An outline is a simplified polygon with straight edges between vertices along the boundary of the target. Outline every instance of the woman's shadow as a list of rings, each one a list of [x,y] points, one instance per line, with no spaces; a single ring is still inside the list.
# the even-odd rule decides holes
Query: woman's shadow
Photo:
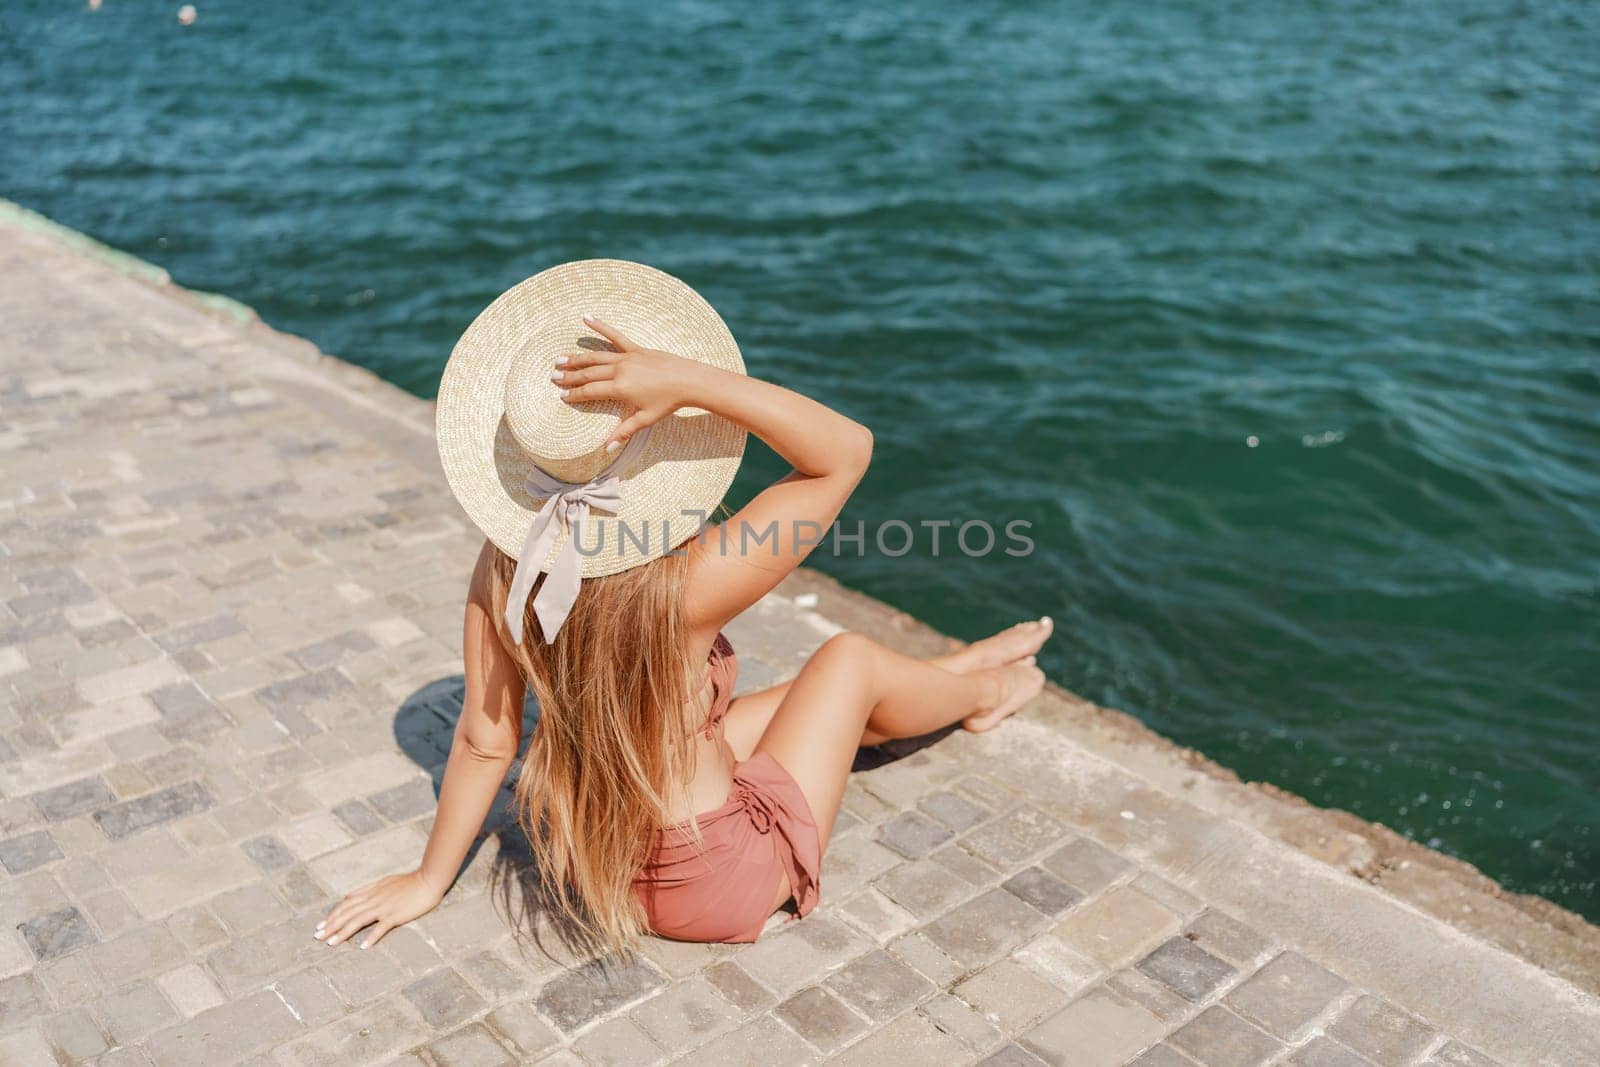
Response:
[[[518,755],[455,879],[484,877],[500,913],[508,920],[520,947],[532,946],[553,959],[569,962],[594,956],[602,948],[585,937],[576,924],[567,919],[554,890],[541,881],[527,835],[519,821],[514,788],[538,720],[539,706],[531,694],[525,699],[522,738]],[[436,801],[439,795],[449,753],[464,701],[465,678],[459,673],[432,681],[406,696],[396,711],[393,727],[397,744],[410,759],[429,772]],[[900,759],[946,735],[952,727],[930,735],[858,750],[852,771],[868,771]],[[493,858],[481,876],[474,864],[484,844],[494,839]]]

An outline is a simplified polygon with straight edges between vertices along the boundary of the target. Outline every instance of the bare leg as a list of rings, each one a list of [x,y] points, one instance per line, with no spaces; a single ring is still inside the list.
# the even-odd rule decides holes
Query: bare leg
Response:
[[[812,810],[824,848],[831,835],[850,768],[865,732],[886,738],[921,736],[970,717],[982,716],[996,721],[1017,709],[1041,690],[1045,676],[1033,663],[1021,662],[968,674],[957,674],[893,651],[859,634],[840,634],[824,643],[789,686],[756,750],[768,752],[796,779]]]
[[[1053,632],[1053,621],[1047,616],[1038,620],[1020,623],[989,637],[972,643],[954,652],[928,659],[926,663],[956,674],[967,674],[1000,666],[1034,655]],[[747,759],[755,749],[792,684],[792,680],[735,698],[725,719],[724,734],[737,760]],[[864,730],[858,745],[864,747],[880,744],[891,737],[875,732],[869,727]]]

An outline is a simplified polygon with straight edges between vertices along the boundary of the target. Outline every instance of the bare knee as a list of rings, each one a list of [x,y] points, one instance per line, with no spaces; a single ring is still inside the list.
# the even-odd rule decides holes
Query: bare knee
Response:
[[[882,649],[881,645],[864,635],[854,632],[843,632],[828,638],[813,654],[808,665],[822,670],[847,672],[856,678],[867,680],[871,678],[874,666]]]

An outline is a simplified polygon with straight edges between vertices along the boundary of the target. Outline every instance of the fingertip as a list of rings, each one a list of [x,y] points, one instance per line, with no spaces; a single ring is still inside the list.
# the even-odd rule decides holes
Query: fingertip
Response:
[[[608,454],[616,452],[621,446],[621,440],[613,439],[606,444],[604,450]]]

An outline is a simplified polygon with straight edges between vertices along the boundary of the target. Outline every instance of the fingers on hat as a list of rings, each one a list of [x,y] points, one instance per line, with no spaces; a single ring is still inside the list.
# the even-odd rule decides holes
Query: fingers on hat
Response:
[[[571,388],[563,389],[562,399],[570,404],[616,399],[616,389],[614,383],[608,380],[595,382]]]
[[[580,350],[574,353],[568,353],[558,359],[558,365],[565,369],[578,369],[591,366],[616,363],[620,358],[620,354],[609,350]]]
[[[641,410],[628,417],[620,422],[613,433],[611,440],[616,443],[624,442],[630,438],[636,433],[650,425],[654,421],[649,414]]]
[[[553,379],[565,386],[577,386],[612,379],[615,374],[615,368],[607,363],[575,369],[569,363],[553,375]]]
[[[619,330],[590,315],[584,315],[584,322],[607,340],[611,342],[621,350],[630,350],[635,347],[629,338]]]

